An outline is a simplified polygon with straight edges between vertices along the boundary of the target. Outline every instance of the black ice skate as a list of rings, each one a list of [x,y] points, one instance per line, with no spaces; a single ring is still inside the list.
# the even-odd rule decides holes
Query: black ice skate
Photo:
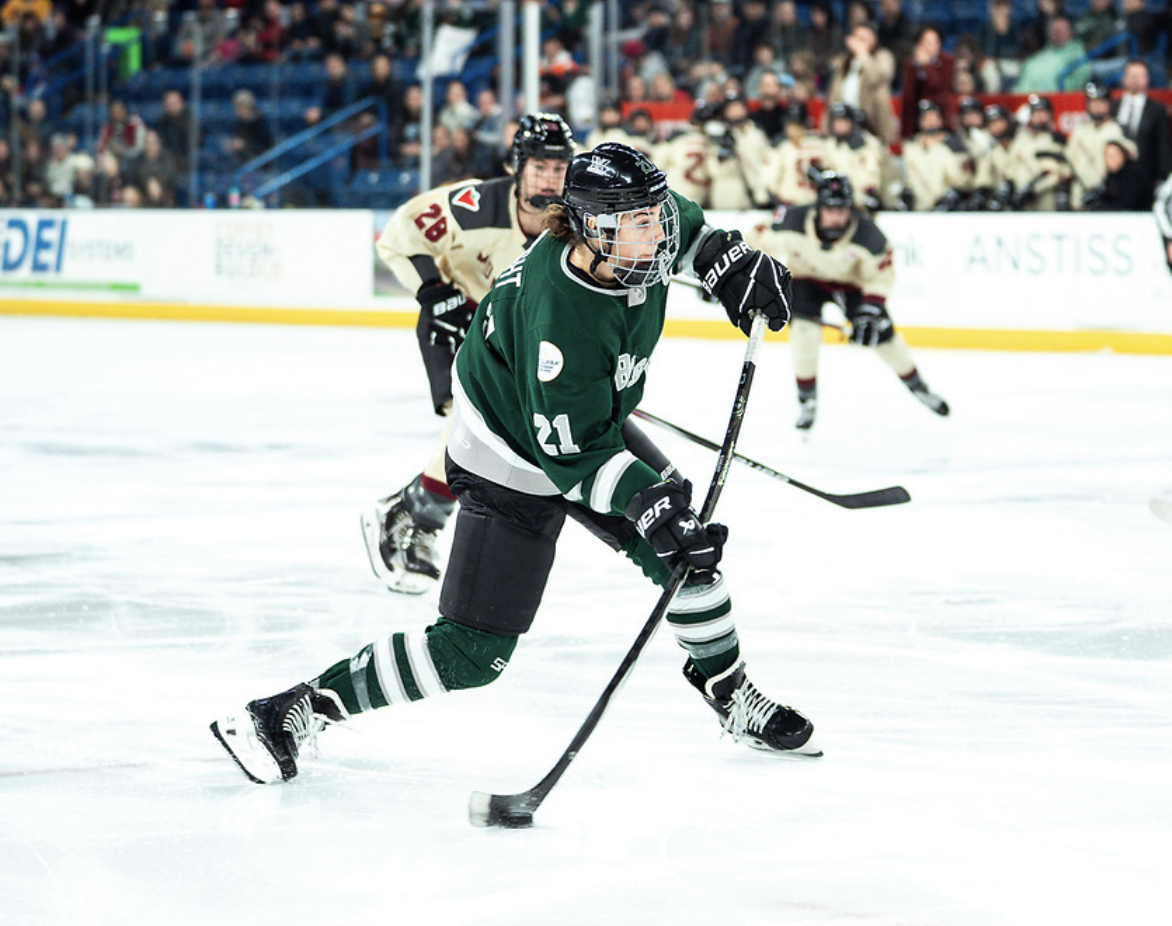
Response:
[[[347,711],[332,691],[315,689],[308,684],[300,684],[284,692],[248,703],[243,714],[214,721],[209,728],[247,777],[258,785],[293,779],[298,773],[296,761],[303,747],[308,743],[316,747],[316,734],[327,725],[348,719]]]
[[[927,385],[920,381],[913,385],[908,385],[909,389],[915,397],[935,413],[941,416],[948,416],[951,411],[946,401],[941,397],[929,391]]]
[[[737,741],[745,740],[748,745],[759,750],[815,757],[824,754],[812,741],[813,725],[802,715],[793,709],[776,703],[763,695],[746,677],[743,661],[712,679],[706,679],[689,658],[683,670],[688,681],[697,688],[721,719],[722,727]]]
[[[362,530],[368,556],[373,572],[390,590],[410,594],[422,594],[435,585],[440,577],[435,541],[437,533],[417,527],[404,502],[403,490],[376,503],[374,510],[361,518]]]
[[[810,430],[815,421],[817,408],[817,398],[813,396],[805,398],[799,398],[799,415],[795,423],[795,428],[805,431]]]

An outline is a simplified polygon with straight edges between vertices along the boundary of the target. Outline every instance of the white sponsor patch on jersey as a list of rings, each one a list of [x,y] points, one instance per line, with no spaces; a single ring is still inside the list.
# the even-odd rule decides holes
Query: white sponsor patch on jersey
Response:
[[[564,367],[564,358],[560,349],[549,341],[540,341],[537,368],[537,377],[540,382],[550,382],[558,376]]]

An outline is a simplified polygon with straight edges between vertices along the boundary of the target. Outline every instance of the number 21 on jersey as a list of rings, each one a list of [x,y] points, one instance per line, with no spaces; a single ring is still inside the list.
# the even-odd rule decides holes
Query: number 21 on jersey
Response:
[[[535,413],[533,417],[534,425],[537,431],[537,442],[545,454],[552,457],[558,455],[579,453],[580,449],[573,439],[568,415],[563,413],[555,416],[551,421],[543,415]],[[557,445],[553,445],[548,441],[556,431]]]

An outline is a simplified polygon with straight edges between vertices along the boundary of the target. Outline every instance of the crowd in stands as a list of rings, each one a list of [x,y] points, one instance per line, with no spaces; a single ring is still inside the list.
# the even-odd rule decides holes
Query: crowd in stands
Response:
[[[811,169],[836,169],[851,175],[863,209],[1144,209],[1157,183],[1172,171],[1172,117],[1158,97],[1172,65],[1172,3],[1165,0],[989,0],[977,16],[969,3],[892,0],[633,0],[622,4],[617,87],[603,89],[604,76],[589,73],[586,39],[590,0],[545,0],[542,5],[541,107],[564,114],[584,146],[620,139],[648,151],[666,169],[673,184],[709,208],[737,209],[805,202],[812,196]],[[377,101],[335,131],[363,135],[346,153],[346,172],[419,169],[425,99],[414,74],[421,47],[421,0],[0,0],[0,206],[201,206],[188,195],[193,170],[236,170],[296,131],[317,126],[361,100]],[[135,79],[116,61],[102,85],[108,96],[91,138],[79,131],[76,114],[85,103],[75,55],[96,18],[103,26],[133,23],[143,71],[242,66],[265,69],[312,61],[320,74],[292,119],[276,118],[253,85],[235,88],[226,125],[192,120],[187,86],[171,86],[147,102],[126,96]],[[433,106],[431,179],[434,184],[501,174],[512,125],[496,95],[491,68],[472,78],[447,80]],[[498,22],[497,2],[437,1],[439,24],[488,37]],[[329,205],[321,189],[296,196],[291,186],[281,204]],[[1080,94],[1077,112],[1055,113],[1054,100],[1071,91]],[[493,54],[492,39],[480,38],[472,56]],[[57,78],[59,61],[73,62],[73,80]]]

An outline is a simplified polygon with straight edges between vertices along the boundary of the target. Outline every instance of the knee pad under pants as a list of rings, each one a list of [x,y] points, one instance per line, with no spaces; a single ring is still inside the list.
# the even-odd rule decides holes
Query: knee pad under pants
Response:
[[[559,497],[548,498],[525,495],[460,472],[457,467],[449,467],[450,486],[460,502],[451,551],[440,594],[439,609],[441,615],[460,624],[500,634],[521,634],[529,629],[539,606],[552,564],[564,516]]]

